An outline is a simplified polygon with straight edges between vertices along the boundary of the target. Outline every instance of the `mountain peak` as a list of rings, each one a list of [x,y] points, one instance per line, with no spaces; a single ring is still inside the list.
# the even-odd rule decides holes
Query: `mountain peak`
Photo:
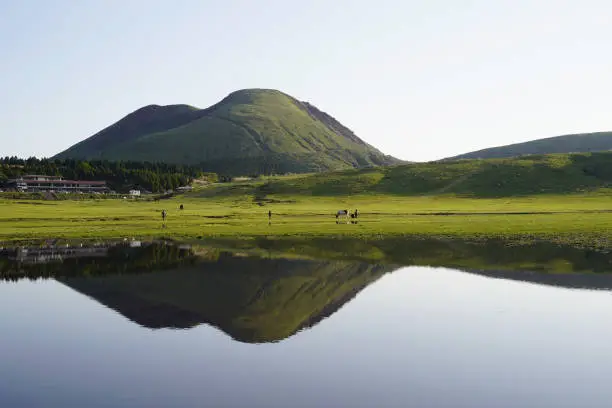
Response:
[[[216,104],[206,109],[200,109],[187,105],[147,105],[133,112],[117,122],[56,156],[60,158],[130,160],[199,165],[208,170],[226,174],[305,172],[384,165],[397,162],[358,138],[354,133],[331,116],[308,103],[302,102],[278,90],[253,88],[234,91]]]

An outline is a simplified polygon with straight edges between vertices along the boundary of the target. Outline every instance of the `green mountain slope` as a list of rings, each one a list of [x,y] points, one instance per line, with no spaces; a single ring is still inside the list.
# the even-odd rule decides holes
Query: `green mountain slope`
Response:
[[[215,105],[207,109],[198,109],[185,105],[157,106],[153,105],[140,109],[107,128],[56,156],[60,158],[128,160],[202,165],[204,170],[231,173],[305,172],[384,165],[399,162],[367,144],[330,116],[307,103],[303,103],[281,92],[273,90],[252,89],[234,92]]]
[[[612,150],[612,132],[599,132],[595,133],[575,134],[540,139],[532,141],[485,149],[456,156],[449,159],[474,159],[503,158],[534,154],[571,153],[592,152]]]
[[[343,171],[276,179],[262,184],[253,184],[251,194],[261,199],[267,196],[280,195],[343,196],[361,194],[386,194],[410,196],[452,194],[479,197],[486,197],[568,193],[587,191],[603,188],[612,188],[612,151],[598,153],[542,155],[525,156],[518,158],[478,160],[461,160],[411,164],[377,168]],[[215,196],[215,189],[227,194],[225,186],[217,186],[197,194],[205,196]],[[236,194],[247,194],[245,188],[236,189]]]

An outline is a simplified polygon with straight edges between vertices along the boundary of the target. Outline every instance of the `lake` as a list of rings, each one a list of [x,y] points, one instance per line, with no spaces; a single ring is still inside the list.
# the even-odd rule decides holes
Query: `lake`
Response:
[[[553,258],[519,254],[516,247],[478,264],[461,246],[457,256],[437,250],[436,267],[341,259],[322,259],[262,251],[253,252],[157,243],[132,242],[97,245],[52,245],[0,250],[0,379],[0,407],[593,407],[608,407],[612,394],[608,379],[612,374],[612,275],[605,272],[610,255],[574,252],[561,248]],[[440,267],[443,262],[466,267]],[[516,262],[531,265],[531,269],[517,267]]]

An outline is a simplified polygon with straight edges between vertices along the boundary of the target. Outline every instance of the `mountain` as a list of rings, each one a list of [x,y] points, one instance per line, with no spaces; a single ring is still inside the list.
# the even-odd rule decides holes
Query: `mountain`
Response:
[[[308,103],[299,101],[279,91],[262,89],[249,89],[234,92],[218,103],[206,109],[199,109],[188,105],[148,106],[141,108],[85,140],[58,154],[54,158],[126,160],[201,165],[203,170],[229,174],[305,172],[366,167],[399,163],[395,158],[385,155],[359,138],[349,129],[327,114]]]
[[[459,159],[473,159],[504,158],[534,154],[569,153],[580,153],[612,150],[612,132],[598,132],[594,133],[574,134],[547,138],[521,143],[512,144],[503,146],[484,149],[464,154],[449,158],[448,160]]]

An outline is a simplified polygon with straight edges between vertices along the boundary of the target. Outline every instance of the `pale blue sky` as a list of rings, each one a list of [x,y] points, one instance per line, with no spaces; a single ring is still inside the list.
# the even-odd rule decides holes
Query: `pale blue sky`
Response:
[[[159,1],[149,0],[0,0],[0,155],[51,156],[146,104],[184,103],[206,108],[234,90],[254,87],[278,89],[318,106],[355,131],[360,137],[389,154],[408,160],[430,160],[485,147],[575,132],[612,130],[612,52],[612,1],[465,0],[394,1],[337,0],[227,0],[223,1],[193,0]]]

